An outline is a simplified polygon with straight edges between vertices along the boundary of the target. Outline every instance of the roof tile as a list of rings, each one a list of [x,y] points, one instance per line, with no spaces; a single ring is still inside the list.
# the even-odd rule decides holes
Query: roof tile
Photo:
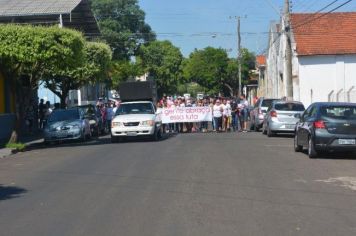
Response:
[[[298,55],[302,56],[315,55],[327,55],[350,54],[356,54],[356,12],[339,12],[337,13],[330,13],[323,15],[325,13],[320,13],[316,14],[312,13],[302,14],[300,13],[292,14],[291,17],[292,30],[296,44],[296,48]]]

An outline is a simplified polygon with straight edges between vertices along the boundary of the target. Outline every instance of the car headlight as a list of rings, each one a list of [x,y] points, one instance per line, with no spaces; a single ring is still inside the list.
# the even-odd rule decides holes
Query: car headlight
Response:
[[[111,125],[112,128],[117,127],[123,126],[123,123],[121,122],[112,122]]]
[[[155,122],[152,120],[148,120],[146,121],[141,121],[140,124],[142,126],[154,126]]]
[[[81,127],[77,124],[73,125],[72,124],[71,129],[79,129]]]

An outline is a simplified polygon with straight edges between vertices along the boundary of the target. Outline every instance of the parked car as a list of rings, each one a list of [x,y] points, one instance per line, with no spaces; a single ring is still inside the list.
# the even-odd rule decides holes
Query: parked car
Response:
[[[84,114],[87,119],[89,119],[89,122],[92,136],[98,136],[105,133],[105,128],[103,124],[101,114],[99,109],[95,106],[91,104],[89,104],[87,105],[77,106]]]
[[[265,117],[263,123],[263,134],[267,134],[269,138],[279,133],[294,133],[296,124],[299,120],[300,115],[305,111],[305,107],[301,102],[291,101],[274,101],[268,109]]]
[[[253,108],[250,112],[250,118],[251,122],[250,124],[250,128],[256,131],[259,131],[262,127],[264,118],[267,112],[268,106],[269,108],[273,101],[277,101],[280,99],[271,99],[262,97],[258,99]]]
[[[294,143],[294,148],[296,152],[302,151],[304,147],[308,147],[308,155],[311,159],[317,157],[321,152],[328,151],[339,151],[356,152],[356,103],[314,103],[303,113],[296,125]]]
[[[72,108],[70,109],[62,109],[54,110],[49,117],[46,125],[44,131],[44,139],[45,143],[49,143],[54,141],[71,140],[81,140],[85,141],[86,139],[91,137],[91,134],[89,120],[85,118],[84,114],[80,109],[76,108]]]

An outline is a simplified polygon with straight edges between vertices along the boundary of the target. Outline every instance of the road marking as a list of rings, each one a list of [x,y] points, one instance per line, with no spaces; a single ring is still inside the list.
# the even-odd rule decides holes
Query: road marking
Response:
[[[356,177],[338,177],[336,178],[331,178],[324,180],[316,180],[316,182],[321,182],[333,184],[356,191]]]

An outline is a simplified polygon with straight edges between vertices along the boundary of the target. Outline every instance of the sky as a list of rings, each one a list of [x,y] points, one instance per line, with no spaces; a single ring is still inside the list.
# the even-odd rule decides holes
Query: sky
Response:
[[[200,49],[210,46],[223,48],[228,52],[230,57],[237,57],[237,23],[236,16],[241,16],[241,28],[242,46],[257,54],[259,54],[266,49],[268,40],[268,33],[270,22],[274,20],[279,21],[280,13],[283,8],[284,0],[139,0],[139,5],[146,13],[146,21],[156,33],[159,40],[169,40],[176,46],[180,48],[186,58],[195,48]],[[321,9],[332,2],[336,2],[325,10],[330,10],[349,0],[291,0],[291,4],[292,12],[315,12]],[[59,100],[54,94],[47,89],[41,88],[39,91],[39,97],[49,99],[52,103]],[[354,0],[337,11],[356,11],[356,0]]]
[[[263,52],[267,45],[268,37],[268,31],[270,22],[274,20],[279,21],[281,12],[283,8],[284,0],[139,0],[139,5],[146,13],[146,21],[156,33],[159,40],[170,40],[175,45],[180,48],[184,56],[188,57],[195,48],[200,49],[210,46],[223,48],[228,52],[230,57],[236,57],[237,53],[237,23],[236,16],[241,16],[241,28],[242,46],[257,54]],[[348,0],[292,0],[291,3],[292,12],[316,12],[332,2],[335,2],[328,8],[324,11],[329,11],[347,1]],[[356,0],[354,0],[337,11],[356,11]]]

